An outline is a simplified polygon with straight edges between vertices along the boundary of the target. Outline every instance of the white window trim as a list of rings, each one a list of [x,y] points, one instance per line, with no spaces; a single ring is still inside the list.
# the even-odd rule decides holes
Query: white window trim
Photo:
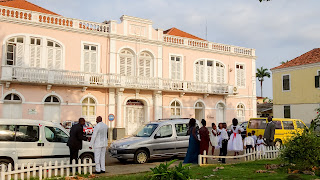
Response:
[[[291,75],[289,74],[282,74],[281,82],[282,92],[290,92],[291,90]],[[289,77],[289,90],[284,90],[283,87],[283,77],[288,75]]]
[[[101,52],[100,54],[101,50],[101,46],[100,43],[91,42],[85,41],[81,41],[81,56],[80,71],[83,72],[84,72],[84,59],[83,48],[85,44],[88,45],[93,45],[97,46],[97,62],[96,69],[97,69],[96,73],[100,73],[100,60],[101,54],[100,56]]]
[[[290,118],[292,118],[292,112],[291,105],[283,105],[283,118],[285,118],[284,115],[285,117],[284,109],[285,111],[284,107],[286,106],[289,106],[290,108]]]
[[[182,80],[180,81],[184,80],[184,58],[182,54],[177,54],[169,53],[169,64],[168,62],[169,66],[169,77],[171,80],[171,56],[181,57],[179,58],[181,58],[181,65],[180,70],[181,68],[180,79],[178,80]]]
[[[42,47],[40,63],[41,63],[40,68],[44,68],[47,69],[47,65],[48,59],[47,60],[46,42],[49,40],[54,41],[60,44],[62,48],[62,56],[61,61],[62,65],[61,66],[62,70],[65,70],[65,45],[60,41],[54,38],[49,36],[45,36],[37,34],[19,33],[14,33],[16,34],[11,34],[7,36],[3,39],[3,48],[2,52],[3,52],[2,56],[3,62],[2,60],[2,65],[6,65],[6,60],[5,62],[6,54],[6,43],[9,39],[14,37],[21,36],[24,38],[24,62],[25,66],[22,67],[30,67],[30,39],[31,37],[40,38],[42,42],[41,48]]]
[[[236,115],[238,118],[238,114],[237,113],[239,112],[237,112],[240,108],[237,107],[241,104],[242,106],[243,104],[243,111],[244,115],[243,113],[244,120],[243,123],[245,121],[246,113],[246,106],[243,102],[239,102],[238,104],[237,102],[236,109]]]
[[[234,70],[235,78],[235,86],[236,86],[240,89],[246,89],[247,82],[246,84],[247,80],[246,75],[247,72],[246,71],[246,64],[242,62],[235,62],[235,67],[234,65],[235,72]],[[237,81],[237,71],[236,73],[237,69],[236,66],[238,65],[243,65],[244,69],[244,77],[245,85],[243,86],[237,86],[238,82]]]

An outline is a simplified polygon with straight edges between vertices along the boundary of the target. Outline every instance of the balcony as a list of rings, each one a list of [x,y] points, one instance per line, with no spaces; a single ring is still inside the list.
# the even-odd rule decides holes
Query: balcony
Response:
[[[1,81],[9,83],[19,82],[20,83],[25,83],[49,85],[66,86],[84,87],[107,88],[141,89],[165,91],[173,92],[190,93],[211,94],[228,95],[235,94],[233,85],[200,82],[186,81],[174,80],[162,78],[135,77],[123,76],[116,74],[105,74],[78,72],[62,70],[52,70],[40,68],[34,68],[10,66],[2,66],[2,70]]]

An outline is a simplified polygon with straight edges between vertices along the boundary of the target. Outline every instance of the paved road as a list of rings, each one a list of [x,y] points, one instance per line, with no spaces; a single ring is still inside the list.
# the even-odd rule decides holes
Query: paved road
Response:
[[[110,176],[124,174],[132,174],[142,172],[150,171],[150,168],[153,168],[161,163],[166,162],[164,161],[168,161],[171,159],[166,159],[154,160],[147,162],[149,163],[141,164],[136,164],[132,161],[124,162],[126,163],[120,163],[117,159],[109,157],[109,153],[107,150],[106,159],[106,174],[100,175],[103,176]],[[231,159],[227,160],[227,163],[235,163],[243,161],[242,159]],[[219,164],[219,162],[215,159],[208,159],[208,163],[211,164]],[[173,164],[173,166],[178,164],[178,163],[183,161],[183,158],[179,158],[179,160]],[[232,156],[235,154],[232,152],[228,152],[228,156]],[[219,150],[215,150],[215,155],[219,155]],[[211,153],[211,149],[209,149],[210,155]]]

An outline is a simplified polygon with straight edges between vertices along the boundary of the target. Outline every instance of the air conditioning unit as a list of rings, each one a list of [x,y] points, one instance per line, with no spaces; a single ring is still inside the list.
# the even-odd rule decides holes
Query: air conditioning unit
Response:
[[[235,95],[239,93],[238,91],[238,87],[233,87],[233,94]]]

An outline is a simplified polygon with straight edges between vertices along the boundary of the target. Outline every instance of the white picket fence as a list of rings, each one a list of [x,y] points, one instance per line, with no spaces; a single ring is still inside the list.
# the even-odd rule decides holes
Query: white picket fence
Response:
[[[201,165],[199,166],[208,164],[207,158],[221,158],[230,159],[239,158],[245,161],[251,161],[263,159],[275,159],[279,156],[280,152],[280,151],[279,147],[271,146],[267,146],[264,151],[258,151],[250,149],[246,150],[245,151],[243,155],[233,156],[218,156],[206,155],[206,153],[204,150],[204,155],[199,155],[198,158],[198,164]]]
[[[77,173],[82,174],[88,174],[86,173],[92,174],[92,170],[95,165],[95,162],[94,164],[90,158],[88,164],[85,160],[82,164],[80,159],[77,165],[74,159],[71,165],[69,161],[65,162],[61,161],[59,165],[58,161],[55,161],[54,164],[50,161],[49,163],[44,162],[43,166],[36,166],[35,162],[32,164],[28,163],[25,167],[25,163],[20,165],[16,164],[14,165],[14,169],[12,172],[12,164],[9,164],[8,169],[8,171],[5,171],[5,167],[6,166],[2,165],[1,180],[9,180],[13,179],[16,180],[21,179],[21,180],[33,178],[39,178],[39,180],[40,180],[53,177],[62,177],[75,176],[77,170]]]

